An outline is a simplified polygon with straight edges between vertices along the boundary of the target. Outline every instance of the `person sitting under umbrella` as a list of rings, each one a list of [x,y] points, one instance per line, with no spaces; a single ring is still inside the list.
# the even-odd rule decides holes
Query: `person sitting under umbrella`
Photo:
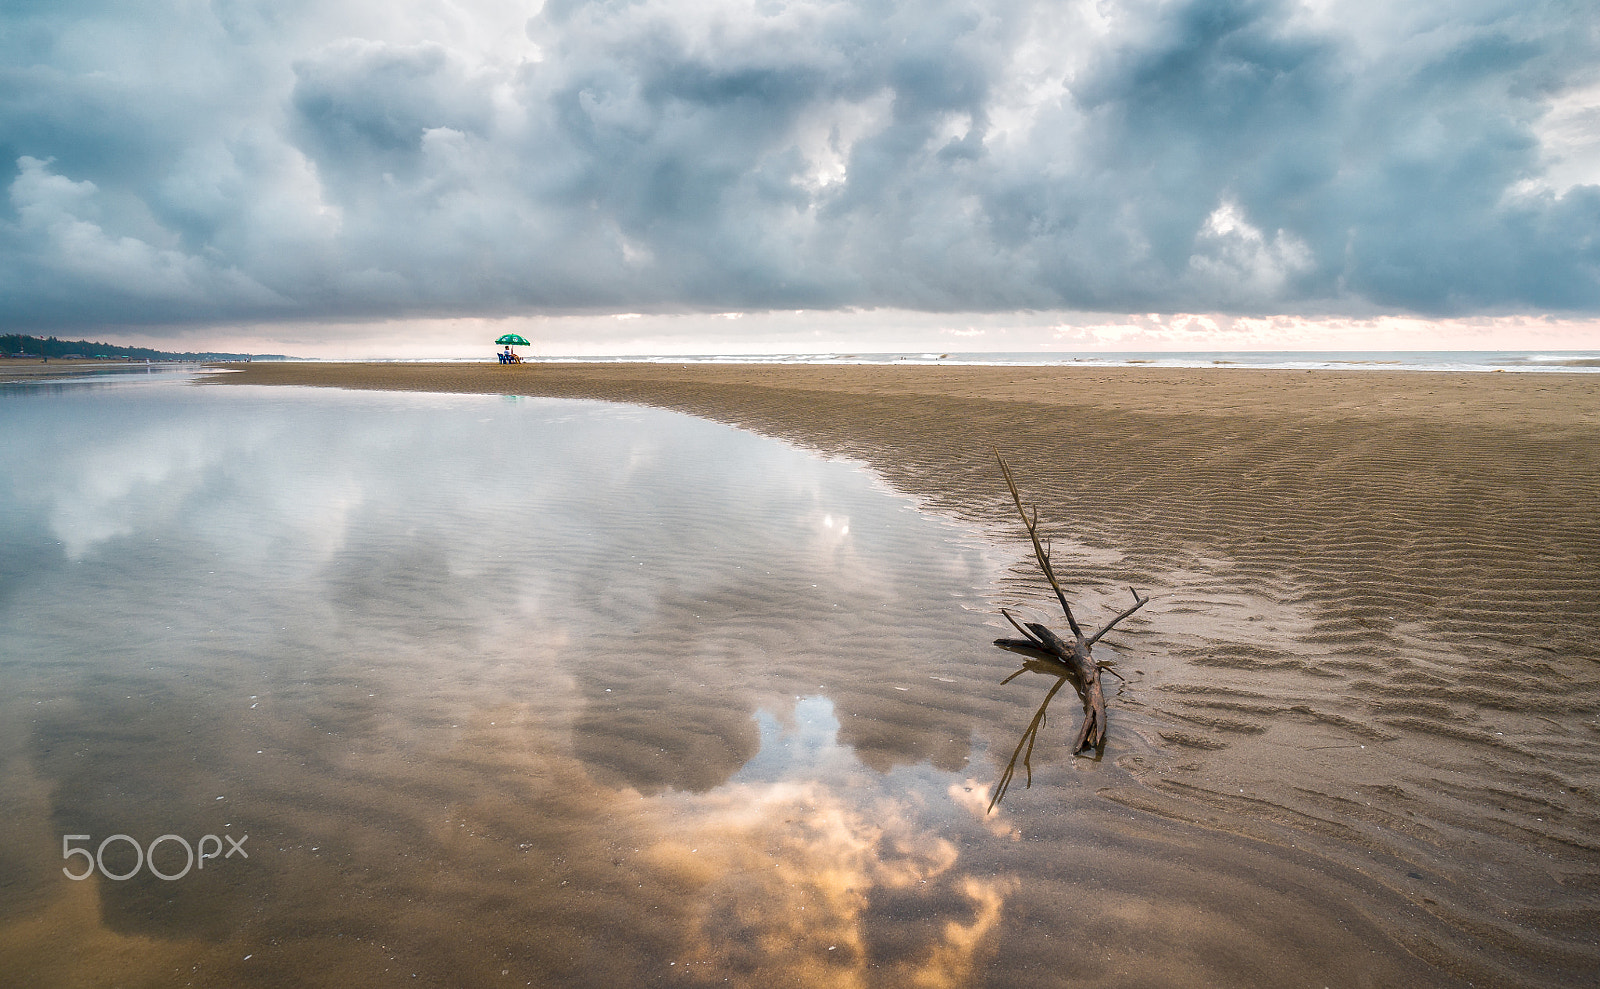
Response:
[[[507,364],[522,363],[522,359],[515,352],[512,348],[517,345],[524,346],[529,345],[527,340],[517,334],[505,334],[494,342],[504,345],[504,350],[496,354],[500,363]]]

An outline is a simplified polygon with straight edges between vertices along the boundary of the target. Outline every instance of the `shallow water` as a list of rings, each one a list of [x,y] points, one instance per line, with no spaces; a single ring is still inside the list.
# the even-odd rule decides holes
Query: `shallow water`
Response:
[[[636,984],[897,985],[1452,983],[1474,937],[1345,856],[1327,856],[1285,830],[1249,840],[1176,819],[1117,762],[1153,758],[1161,724],[1113,687],[1113,741],[1102,761],[1061,753],[1079,713],[1068,691],[1042,736],[1031,789],[1018,782],[997,814],[987,814],[988,791],[1049,683],[1031,676],[1001,688],[1014,663],[989,645],[1014,552],[922,512],[862,468],[691,417],[596,402],[192,386],[178,380],[13,389],[0,395],[0,535],[0,968],[29,985],[632,985]],[[217,855],[188,870],[183,842]]]
[[[866,897],[879,871],[901,877],[948,868],[951,787],[964,784],[970,732],[952,665],[979,656],[982,592],[995,563],[974,536],[923,516],[860,469],[692,418],[594,403],[281,391],[237,393],[171,385],[31,389],[4,398],[10,484],[2,507],[8,559],[1,600],[7,791],[18,812],[6,854],[8,950],[26,956],[42,983],[132,963],[159,977],[173,957],[242,979],[255,970],[305,974],[331,962],[358,983],[411,966],[445,979],[510,972],[605,982],[619,971],[694,962],[698,950],[675,934],[610,923],[618,908],[672,929],[686,925],[685,888],[731,882],[756,860],[809,878],[817,916],[838,913],[838,897]],[[122,883],[105,879],[137,868],[132,843],[117,839],[82,885],[61,876],[63,835],[92,850],[106,837],[250,835],[242,854],[165,882],[144,870]],[[51,933],[89,948],[86,959],[46,953],[25,929],[44,920]],[[857,948],[835,918],[796,928],[850,952]],[[182,842],[159,843],[161,873],[184,868]],[[903,833],[888,866],[870,847],[895,828]],[[817,855],[856,878],[812,877]],[[752,908],[767,909],[768,875]],[[698,924],[742,924],[719,913]]]

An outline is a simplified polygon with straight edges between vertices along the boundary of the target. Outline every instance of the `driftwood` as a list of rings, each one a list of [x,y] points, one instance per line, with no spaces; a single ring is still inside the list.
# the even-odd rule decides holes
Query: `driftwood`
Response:
[[[1068,642],[1042,623],[1018,621],[1006,608],[1000,611],[1025,639],[996,639],[994,645],[1027,656],[1031,660],[1001,683],[1006,683],[1028,671],[1056,676],[1058,680],[1045,697],[1013,755],[989,806],[996,806],[1011,782],[1018,756],[1022,755],[1031,785],[1031,755],[1039,730],[1044,725],[1048,706],[1068,678],[1074,680],[1084,704],[1084,719],[1070,748],[1074,755],[1087,746],[1100,750],[1105,743],[1107,719],[1100,664],[1093,658],[1092,647],[1108,632],[1150,600],[1129,587],[1135,602],[1091,635],[1086,635],[1079,625],[1051,564],[1049,544],[1040,538],[1037,509],[1030,515],[1023,505],[1016,482],[1005,459],[996,450],[996,456],[1018,512],[1028,532],[1039,566],[1054,592],[1073,636]]]

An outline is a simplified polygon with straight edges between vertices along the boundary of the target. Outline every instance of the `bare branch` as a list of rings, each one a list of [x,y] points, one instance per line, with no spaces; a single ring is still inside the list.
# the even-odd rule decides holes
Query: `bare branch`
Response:
[[[1135,612],[1151,599],[1147,598],[1141,598],[1136,590],[1130,586],[1129,591],[1134,595],[1135,604],[1120,613],[1086,641],[1090,647],[1097,642],[1118,623]]]
[[[1071,750],[1075,753],[1082,750],[1087,745],[1097,748],[1103,736],[1103,729],[1096,731],[1097,721],[1094,711],[1086,708],[1084,719],[1071,745]]]
[[[1031,661],[1024,667],[1030,671],[1057,676],[1064,672],[1075,673],[1075,669],[1053,653],[1028,640],[1018,639],[995,639],[993,645],[1026,657]]]
[[[1113,668],[1101,666],[1094,658],[1091,647],[1118,624],[1150,601],[1131,588],[1135,604],[1120,613],[1091,637],[1085,635],[1074,616],[1051,562],[1051,541],[1040,536],[1037,507],[1031,511],[1023,506],[1016,480],[999,449],[994,450],[1018,514],[1028,532],[1038,564],[1056,596],[1071,629],[1071,642],[1040,622],[1021,622],[1006,609],[1000,610],[1010,624],[1026,637],[1022,639],[996,639],[995,645],[1031,658],[1023,668],[1002,681],[1008,683],[1025,671],[1052,674],[1057,680],[1018,744],[990,803],[991,812],[1013,781],[1017,760],[1021,757],[1031,785],[1031,756],[1038,733],[1044,723],[1046,707],[1069,677],[1076,683],[1084,706],[1084,717],[1070,748],[1075,755],[1087,745],[1101,750],[1106,740],[1107,713],[1101,675],[1103,670],[1123,679]]]
[[[1002,608],[1001,613],[1016,629],[1033,642],[1043,648],[1043,642],[1037,638],[1034,634],[1016,620],[1006,609]]]
[[[1052,587],[1056,595],[1074,635],[1081,636],[1082,634],[1072,614],[1070,606],[1052,568],[1048,551],[1041,542],[1038,532],[1037,510],[1036,506],[1031,519],[1021,503],[1020,494],[1008,464],[996,448],[995,453],[1016,507],[1029,535],[1042,571]]]

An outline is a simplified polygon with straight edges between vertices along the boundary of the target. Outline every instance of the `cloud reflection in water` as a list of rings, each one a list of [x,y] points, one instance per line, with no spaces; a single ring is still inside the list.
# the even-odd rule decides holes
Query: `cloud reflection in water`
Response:
[[[972,743],[966,671],[984,662],[981,592],[995,564],[979,540],[918,513],[861,470],[703,420],[603,404],[471,397],[197,388],[172,384],[6,396],[5,462],[18,465],[0,499],[8,562],[0,605],[0,707],[12,835],[0,861],[17,894],[0,914],[0,949],[43,980],[197,966],[230,985],[335,974],[343,985],[381,984],[403,968],[459,985],[532,972],[568,985],[627,985],[667,967],[707,981],[848,986],[892,970],[921,985],[961,980],[998,917],[1004,882],[959,875],[960,836],[983,825],[952,802]],[[227,829],[253,835],[250,868],[198,882],[60,882],[59,834],[195,835]],[[86,945],[81,963],[48,950],[62,936]]]
[[[683,963],[742,973],[768,985],[849,986],[877,983],[936,986],[965,984],[979,946],[999,919],[1007,881],[958,875],[956,837],[971,819],[955,820],[947,792],[961,781],[923,765],[878,774],[838,741],[839,725],[832,702],[822,695],[799,699],[785,725],[769,711],[758,711],[762,742],[759,753],[725,785],[703,795],[680,795],[662,805],[672,816],[663,833],[673,835],[650,850],[658,867],[698,875],[703,883],[693,921],[696,936]]]

